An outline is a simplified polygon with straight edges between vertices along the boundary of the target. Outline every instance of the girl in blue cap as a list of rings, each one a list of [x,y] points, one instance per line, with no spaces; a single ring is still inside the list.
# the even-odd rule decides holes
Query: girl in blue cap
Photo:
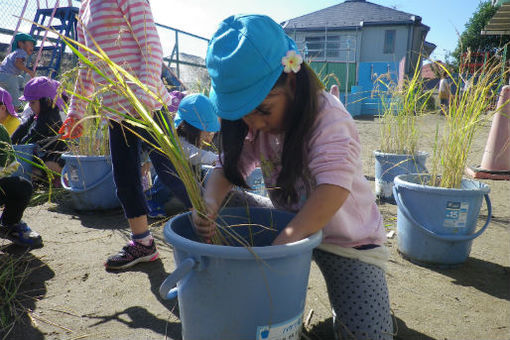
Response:
[[[214,171],[206,185],[204,198],[209,210],[209,219],[202,218],[194,211],[193,218],[197,233],[207,239],[215,233],[214,220],[233,184],[246,187],[245,178],[257,165],[261,166],[266,187],[275,208],[296,212],[295,216],[272,243],[278,245],[299,241],[318,231],[323,230],[323,242],[314,252],[314,259],[324,275],[333,312],[335,337],[343,339],[391,339],[393,330],[384,268],[388,252],[384,246],[385,236],[382,220],[369,184],[363,175],[360,140],[352,117],[337,98],[326,92],[314,72],[302,59],[294,42],[286,35],[281,26],[268,17],[260,15],[231,16],[223,21],[209,43],[206,61],[212,84],[210,98],[221,120],[221,163]]]
[[[20,112],[23,110],[21,103],[18,98],[20,95],[20,89],[23,85],[23,77],[19,78],[24,71],[31,76],[29,77],[34,77],[36,74],[25,65],[28,58],[33,52],[36,41],[33,37],[28,34],[22,33],[17,33],[13,40],[11,51],[4,59],[0,65],[0,85],[6,89],[12,95],[14,107]]]
[[[201,147],[204,143],[211,143],[214,133],[218,132],[220,127],[218,118],[208,97],[202,94],[194,94],[184,97],[180,103],[174,121],[177,133],[181,138],[181,143],[185,152],[188,156],[192,167],[199,167],[202,165],[212,165],[217,159],[217,154],[213,152],[202,149]],[[150,197],[147,201],[149,211],[147,216],[155,218],[166,216],[166,210],[169,210],[173,214],[186,209],[185,205],[173,194],[171,188],[166,187],[156,175],[153,186],[148,193]]]

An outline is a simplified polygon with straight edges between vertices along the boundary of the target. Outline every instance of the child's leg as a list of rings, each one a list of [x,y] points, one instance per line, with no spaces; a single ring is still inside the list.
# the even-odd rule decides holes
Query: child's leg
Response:
[[[4,73],[0,73],[0,86],[4,88],[5,90],[9,92],[12,98],[12,103],[15,108],[15,110],[19,112],[22,111],[22,103],[18,99],[21,95],[19,88],[19,81],[17,76],[12,74]]]
[[[141,181],[140,156],[139,150],[140,146],[140,142],[139,138],[127,129],[122,127],[121,124],[111,121],[109,129],[110,152],[111,156],[114,180],[116,187],[118,197],[123,207],[126,218],[130,219],[146,215],[147,211],[146,202]]]
[[[141,262],[153,261],[159,256],[153,238],[148,229],[147,218],[147,206],[141,181],[140,158],[140,141],[138,137],[120,124],[116,122],[112,122],[109,128],[110,140],[110,147],[114,180],[117,191],[117,195],[123,207],[125,215],[128,219],[132,234],[132,241],[122,248],[119,253],[108,258],[105,264],[107,269],[122,269],[127,268]]]
[[[17,244],[34,248],[42,246],[42,239],[40,235],[25,224],[21,220],[24,211],[29,203],[32,193],[32,186],[30,182],[21,177],[5,177],[0,179],[0,205],[5,205],[1,218],[0,234]]]
[[[150,146],[151,143],[156,143],[153,137],[145,131],[140,130],[141,135],[149,142],[146,145],[149,150],[149,156],[160,181],[170,190],[172,194],[180,200],[188,209],[191,208],[191,202],[187,194],[185,186],[178,176],[172,163],[168,157]],[[163,127],[163,125],[160,121],[161,118],[160,113],[155,113],[154,119],[155,118],[159,125]],[[164,119],[167,120],[166,124],[172,124],[172,122],[168,121],[166,116],[162,115]]]
[[[388,291],[384,271],[378,267],[358,260],[343,257],[316,249],[314,253],[314,258],[320,269],[325,279],[328,291],[329,298],[333,311],[335,335],[337,339],[376,340],[388,340],[393,338],[393,327],[389,303]]]
[[[29,203],[32,193],[32,186],[30,182],[21,177],[4,177],[0,179],[0,205],[5,205],[5,207],[1,217],[1,223],[4,225],[12,225],[20,223],[24,211]]]

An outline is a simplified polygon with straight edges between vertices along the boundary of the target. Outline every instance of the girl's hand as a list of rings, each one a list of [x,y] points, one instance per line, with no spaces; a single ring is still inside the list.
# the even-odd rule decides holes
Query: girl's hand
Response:
[[[79,120],[72,116],[68,116],[68,117],[64,122],[58,132],[61,134],[63,139],[72,139],[80,137],[82,133],[83,128]]]
[[[296,242],[307,237],[310,235],[302,234],[298,233],[296,229],[290,224],[288,226],[283,229],[273,242],[272,245],[279,245]]]
[[[32,78],[36,77],[35,76],[35,72],[31,70],[28,70],[27,72],[31,77]]]
[[[210,208],[209,211],[205,217],[203,214],[197,212],[195,208],[192,211],[192,219],[195,231],[200,237],[204,239],[206,243],[210,243],[210,240],[214,234],[216,230],[216,226],[215,221],[217,216],[217,212],[212,212]]]

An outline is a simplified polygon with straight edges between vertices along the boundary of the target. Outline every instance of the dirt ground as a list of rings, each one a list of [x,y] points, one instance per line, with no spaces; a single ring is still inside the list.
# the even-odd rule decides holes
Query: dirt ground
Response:
[[[7,338],[16,339],[180,339],[181,325],[175,311],[175,303],[159,299],[158,289],[164,279],[174,268],[172,250],[162,237],[163,223],[157,223],[152,226],[161,255],[160,260],[136,266],[132,269],[117,273],[106,272],[102,264],[107,256],[118,251],[128,237],[128,226],[120,210],[84,214],[73,211],[64,200],[57,203],[48,203],[28,208],[24,218],[28,224],[42,234],[45,247],[31,251],[29,255],[34,271],[23,286],[25,311],[22,319]],[[469,259],[460,267],[453,269],[437,269],[418,266],[402,258],[397,251],[397,236],[387,241],[391,254],[387,275],[391,304],[397,328],[396,339],[510,339],[510,181],[485,181],[490,185],[493,208],[493,219],[487,231],[474,241]],[[305,333],[309,340],[331,339],[331,313],[323,279],[316,265],[312,265],[304,316],[311,316]],[[360,132],[363,148],[364,173],[373,184],[374,162],[372,151],[378,148],[378,120],[358,119],[356,123]],[[431,142],[435,127],[443,118],[435,115],[422,119],[423,136],[421,140],[421,149],[431,152]],[[469,164],[476,165],[480,162],[490,125],[488,123],[474,142]],[[380,206],[388,230],[396,229],[396,206],[384,203]],[[0,256],[19,253],[19,249],[0,239]],[[482,207],[479,226],[487,215],[487,210]]]

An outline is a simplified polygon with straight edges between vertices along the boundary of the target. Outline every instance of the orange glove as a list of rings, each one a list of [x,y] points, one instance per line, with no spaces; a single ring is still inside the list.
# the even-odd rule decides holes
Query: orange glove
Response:
[[[68,117],[63,123],[60,129],[59,130],[59,134],[62,134],[62,139],[72,139],[80,137],[82,133],[83,128],[81,123],[79,123],[79,119],[76,118],[72,116],[68,116]]]

